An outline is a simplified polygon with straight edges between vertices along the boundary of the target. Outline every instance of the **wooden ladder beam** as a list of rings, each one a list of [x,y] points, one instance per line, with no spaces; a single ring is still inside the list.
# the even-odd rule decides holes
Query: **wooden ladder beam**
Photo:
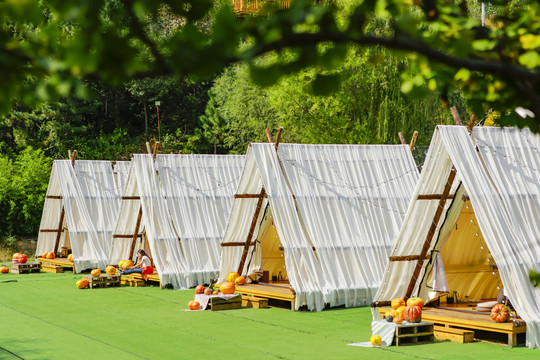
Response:
[[[418,277],[423,266],[424,260],[430,247],[441,216],[444,210],[445,204],[447,200],[454,180],[456,175],[456,170],[453,166],[449,175],[436,212],[422,249],[418,260],[409,284],[405,294],[405,299],[410,298],[416,284]]]
[[[139,211],[135,228],[135,231],[132,238],[132,242],[130,250],[129,259],[131,260],[133,257],[135,247],[142,218],[142,214],[143,210],[142,209],[142,204],[139,208]]]
[[[237,272],[242,275],[242,273],[252,240],[254,232],[260,212],[262,207],[263,201],[266,195],[265,188],[263,187],[260,194],[250,228],[250,229],[245,242],[243,251],[239,267]]]
[[[65,215],[65,211],[64,207],[62,207],[59,223],[57,231],[58,231],[57,234],[55,242],[54,251],[55,255],[57,253],[61,236],[62,234],[62,229]]]

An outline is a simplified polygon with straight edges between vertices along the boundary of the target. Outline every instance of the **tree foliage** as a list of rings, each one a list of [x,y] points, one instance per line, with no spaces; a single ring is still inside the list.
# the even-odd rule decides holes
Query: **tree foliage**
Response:
[[[270,6],[262,10],[259,16],[247,16],[238,21],[230,7],[222,6],[216,11],[212,0],[184,0],[176,1],[120,0],[77,2],[50,0],[3,1],[0,10],[0,64],[4,85],[0,90],[0,110],[7,112],[12,108],[15,100],[24,105],[70,96],[84,96],[87,92],[83,80],[100,78],[115,86],[134,79],[170,75],[179,76],[190,74],[199,78],[209,78],[231,62],[246,61],[250,64],[251,79],[260,85],[273,85],[282,75],[296,73],[307,67],[317,66],[330,70],[335,69],[345,57],[349,45],[380,46],[412,54],[409,66],[401,70],[403,92],[419,97],[436,89],[446,101],[449,92],[456,86],[461,88],[472,110],[479,115],[490,109],[496,109],[507,116],[501,117],[500,122],[527,125],[538,131],[538,116],[532,121],[520,120],[514,112],[515,107],[523,106],[540,115],[540,66],[539,5],[536,1],[491,1],[489,26],[481,27],[479,18],[471,17],[473,1],[417,0],[387,0],[337,1],[327,5],[314,5],[314,1],[300,0],[292,1],[289,9],[277,11]],[[330,72],[318,74],[312,81],[313,92],[320,94],[331,92],[339,86],[340,77]],[[164,36],[156,28],[156,19],[160,19],[164,6],[179,24]],[[372,24],[378,21],[388,22],[386,31],[374,31]],[[272,65],[258,59],[269,54],[277,55],[277,60]],[[211,23],[204,22],[213,10]],[[345,9],[343,17],[339,8]]]

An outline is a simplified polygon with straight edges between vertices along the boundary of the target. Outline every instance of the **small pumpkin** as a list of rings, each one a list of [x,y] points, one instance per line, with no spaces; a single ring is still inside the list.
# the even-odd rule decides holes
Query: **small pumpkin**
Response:
[[[106,267],[105,271],[107,275],[115,275],[117,272],[116,268],[113,266],[110,265]]]
[[[56,256],[54,252],[48,252],[46,258],[49,259],[54,259]]]
[[[397,324],[400,324],[405,320],[401,317],[394,317],[393,320],[393,322]]]
[[[6,266],[1,266],[0,269],[0,273],[7,273],[9,272],[9,268]]]
[[[406,302],[406,305],[410,307],[414,306],[418,306],[422,309],[424,306],[424,302],[422,298],[418,297],[411,297],[413,298],[409,298]]]
[[[12,259],[18,259],[21,254],[17,252],[12,255]]]
[[[188,308],[191,310],[198,310],[200,307],[200,303],[194,300],[188,302]]]
[[[228,274],[227,281],[230,282],[234,283],[236,279],[236,278],[240,276],[240,274],[236,272],[232,272]]]
[[[47,256],[48,252],[45,252],[41,254],[41,258],[47,258]]]
[[[235,286],[233,282],[226,282],[222,284],[221,285],[220,289],[223,294],[233,294],[235,291]]]
[[[120,260],[118,264],[118,268],[123,268],[123,264],[124,264],[126,260]]]
[[[71,254],[69,254],[67,258],[69,260],[67,261],[73,262],[73,255]]]
[[[122,269],[126,270],[127,269],[134,266],[134,263],[130,260],[125,260],[123,264],[122,265]]]
[[[83,278],[83,279],[77,281],[76,286],[77,284],[77,288],[82,289],[86,288],[89,284],[88,280]]]
[[[417,323],[421,322],[422,314],[422,309],[418,306],[407,306],[404,313],[404,317],[407,322],[413,323]]]
[[[197,285],[195,289],[195,294],[203,294],[205,289],[205,286],[201,285]]]
[[[214,290],[212,293],[212,295],[218,295],[219,293],[219,291],[218,290]]]
[[[18,262],[21,264],[23,264],[27,262],[27,255],[23,254],[20,254],[18,258]]]
[[[101,271],[98,269],[94,269],[89,273],[94,277],[99,277],[101,275]]]
[[[371,335],[370,341],[373,346],[380,346],[382,344],[382,340],[380,336],[378,335],[373,335],[372,337]]]
[[[390,315],[390,314],[386,316],[385,319],[387,322],[393,322],[393,318],[394,319],[392,315]]]
[[[405,314],[406,306],[402,306],[395,310],[395,316],[393,317],[400,317],[404,319],[405,319]]]
[[[391,307],[394,309],[398,309],[398,308],[406,305],[406,304],[404,300],[400,298],[396,298],[391,301]]]
[[[236,278],[234,282],[237,285],[244,285],[246,281],[246,280],[244,276],[240,276]]]
[[[490,315],[493,321],[500,323],[509,321],[510,317],[510,309],[506,305],[499,303],[498,302],[491,310],[491,311]]]
[[[212,293],[212,289],[208,288],[207,287],[204,291],[204,294],[207,295],[211,295]]]

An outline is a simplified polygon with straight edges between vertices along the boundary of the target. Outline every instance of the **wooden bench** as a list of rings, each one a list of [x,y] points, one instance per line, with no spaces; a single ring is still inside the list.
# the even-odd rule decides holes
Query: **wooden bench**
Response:
[[[266,298],[255,297],[255,296],[242,295],[242,307],[263,308],[268,308],[268,299]]]
[[[434,335],[436,339],[443,340],[449,340],[453,342],[464,343],[472,343],[474,340],[474,330],[447,327],[435,325],[434,328]]]
[[[106,287],[112,287],[119,286],[120,284],[120,275],[114,275],[100,274],[99,276],[95,277],[91,275],[86,275],[82,277],[88,279],[90,289],[93,289],[95,287],[103,288]]]
[[[156,282],[159,284],[160,288],[164,288],[163,287],[159,278],[159,276],[155,271],[153,274],[149,274],[148,277],[148,281],[145,281],[144,275],[140,273],[123,274],[121,275],[121,279],[125,280],[127,282],[132,282],[128,285],[135,286],[142,286],[146,284],[148,282]],[[136,283],[136,285],[132,285],[131,283]],[[142,284],[140,283],[142,280]]]

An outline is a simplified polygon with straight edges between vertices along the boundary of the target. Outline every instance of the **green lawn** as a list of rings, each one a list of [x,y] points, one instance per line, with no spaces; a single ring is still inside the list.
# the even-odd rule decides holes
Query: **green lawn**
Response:
[[[157,287],[128,287],[78,290],[74,284],[82,276],[70,273],[57,274],[35,273],[19,275],[0,273],[0,316],[2,327],[0,338],[0,359],[179,359],[387,359],[501,359],[506,358],[539,359],[540,351],[485,343],[461,344],[442,342],[426,345],[379,348],[366,348],[347,346],[353,342],[369,341],[371,313],[369,308],[327,310],[319,313],[299,312],[276,308],[185,312],[187,302],[193,298],[193,290],[182,291],[162,290]]]

